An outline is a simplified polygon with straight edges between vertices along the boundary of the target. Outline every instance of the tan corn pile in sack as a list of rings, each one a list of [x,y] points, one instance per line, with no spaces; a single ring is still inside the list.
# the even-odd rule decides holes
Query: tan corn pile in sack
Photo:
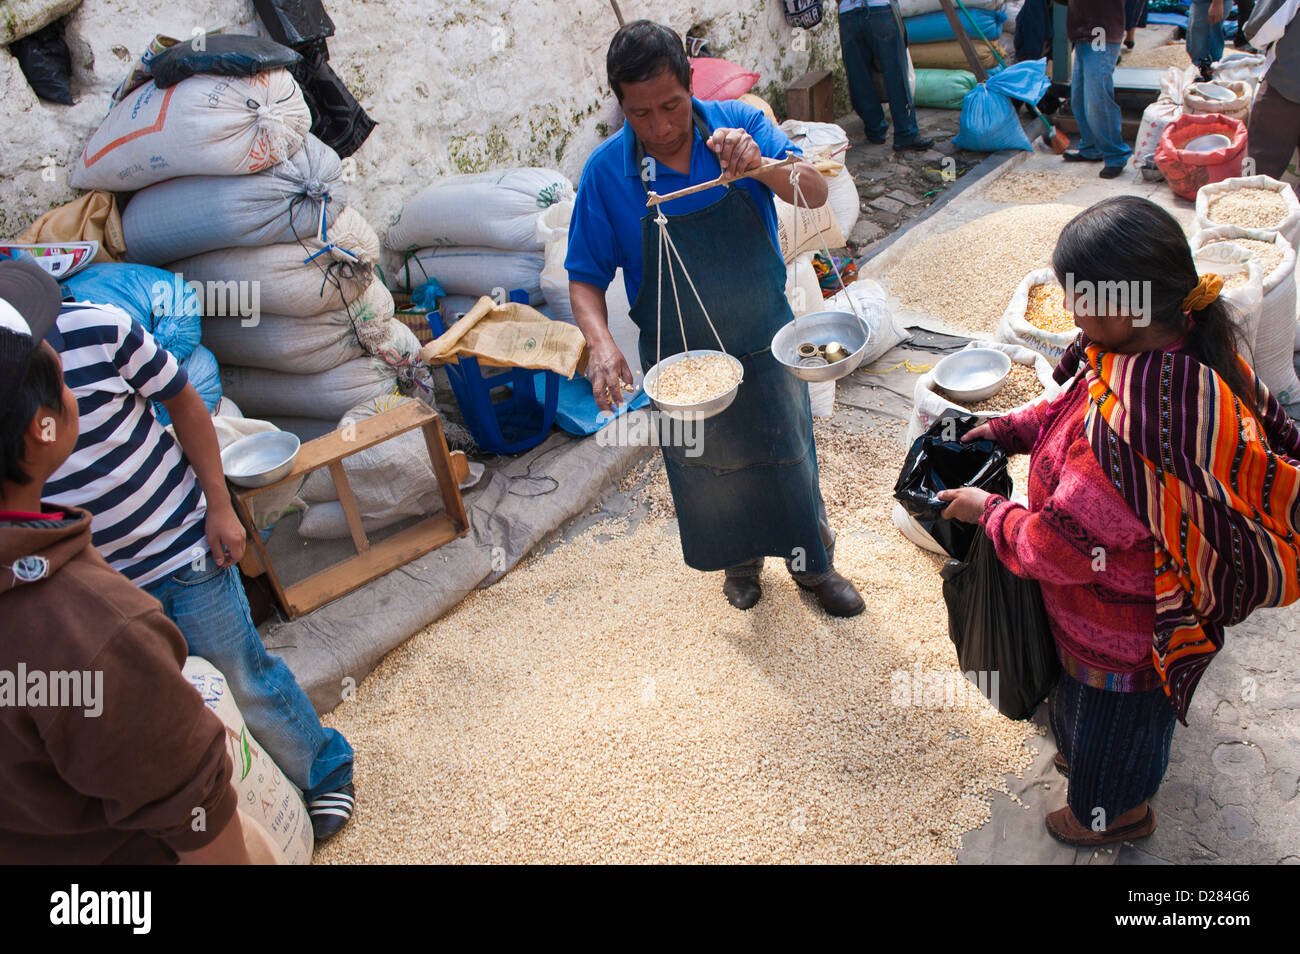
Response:
[[[496,305],[490,297],[482,296],[474,307],[441,336],[421,348],[421,360],[430,365],[453,363],[463,356],[476,358],[483,365],[495,367],[513,367],[550,370],[569,379],[585,365],[585,339],[578,327],[559,321],[553,321],[530,306],[514,302]]]

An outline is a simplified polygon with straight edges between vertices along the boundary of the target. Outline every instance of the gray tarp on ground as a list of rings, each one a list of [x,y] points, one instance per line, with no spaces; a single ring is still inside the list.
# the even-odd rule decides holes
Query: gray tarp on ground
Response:
[[[384,655],[452,608],[472,590],[496,581],[547,537],[592,504],[604,490],[650,452],[648,448],[602,446],[596,439],[577,440],[558,432],[528,454],[491,463],[482,483],[466,495],[470,533],[299,619],[263,628],[267,648],[283,657],[322,714],[338,706],[347,685],[358,685],[377,666]],[[493,547],[500,547],[498,568],[493,569]]]

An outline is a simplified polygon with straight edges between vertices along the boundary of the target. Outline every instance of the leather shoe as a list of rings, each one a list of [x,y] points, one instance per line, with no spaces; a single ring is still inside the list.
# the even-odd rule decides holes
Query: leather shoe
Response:
[[[728,577],[724,579],[723,590],[724,594],[733,607],[742,610],[747,610],[753,607],[761,597],[762,593],[760,580],[758,576],[746,576],[744,577]]]
[[[864,611],[865,603],[852,583],[836,571],[832,570],[829,576],[818,585],[806,585],[795,580],[800,587],[813,593],[824,610],[830,615],[838,617],[852,617]]]
[[[896,143],[893,147],[894,151],[898,152],[905,151],[924,151],[934,146],[934,139],[922,137],[905,143],[900,144]]]

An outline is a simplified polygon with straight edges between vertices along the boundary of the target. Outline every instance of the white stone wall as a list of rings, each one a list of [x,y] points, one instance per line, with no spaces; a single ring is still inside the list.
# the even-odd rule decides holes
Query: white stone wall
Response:
[[[557,167],[576,181],[590,150],[622,123],[616,102],[605,82],[604,54],[617,22],[608,0],[475,0],[471,4],[434,0],[326,0],[337,30],[329,42],[332,66],[379,124],[354,159],[353,202],[381,233],[407,197],[437,175],[522,165]],[[0,138],[0,237],[12,237],[40,213],[73,197],[66,170],[109,107],[111,93],[155,32],[187,39],[195,29],[230,28],[230,32],[263,32],[248,0],[175,0],[163,4],[132,0],[85,0],[66,22],[74,66],[74,107],[47,104],[34,97],[13,57],[0,47],[0,97],[4,118]],[[761,73],[755,92],[779,99],[775,92],[810,68],[840,68],[832,0],[823,24],[797,39],[782,17],[779,0],[621,0],[624,17],[650,16],[683,33],[700,24],[713,52]]]

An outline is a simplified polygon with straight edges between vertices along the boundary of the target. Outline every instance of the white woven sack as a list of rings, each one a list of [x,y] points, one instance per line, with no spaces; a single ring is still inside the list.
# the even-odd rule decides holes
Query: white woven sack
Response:
[[[1257,87],[1264,77],[1266,57],[1262,54],[1251,54],[1240,51],[1225,53],[1222,59],[1212,65],[1212,76],[1216,82],[1229,81],[1245,81]]]
[[[810,160],[830,159],[841,164],[838,172],[831,174],[822,173],[828,188],[827,201],[843,236],[848,236],[859,218],[861,199],[853,178],[842,165],[844,151],[848,144],[848,136],[845,130],[836,124],[787,120],[778,127],[802,150],[805,157]]]
[[[433,182],[406,203],[385,236],[385,246],[400,251],[441,246],[475,246],[518,251],[539,251],[544,247],[536,233],[536,218],[553,203],[574,197],[574,189],[570,180],[557,170],[530,167],[447,177]]]
[[[569,293],[569,276],[564,264],[568,248],[568,237],[573,205],[572,199],[566,199],[552,205],[536,218],[536,235],[543,244],[544,263],[539,278],[542,295],[551,308],[555,319],[575,324]]]
[[[378,237],[361,214],[351,207],[345,207],[328,231],[326,244],[314,238],[301,243],[285,243],[261,247],[233,248],[212,251],[171,263],[167,268],[182,275],[184,280],[208,283],[256,283],[261,312],[301,317],[339,310],[358,298],[371,283],[379,250]]]
[[[302,795],[250,733],[230,690],[229,679],[205,659],[190,655],[181,672],[226,727],[226,746],[232,762],[231,784],[238,795],[238,810],[246,842],[258,842],[277,864],[310,865],[313,848],[313,830]]]
[[[442,508],[441,495],[422,432],[418,428],[343,459],[343,466],[366,529],[375,529],[405,517],[428,513]],[[341,528],[329,517],[329,508],[323,506],[319,515],[312,519],[310,511],[299,526],[300,535],[310,538],[348,537],[349,533],[345,521]],[[319,470],[309,475],[301,495],[313,505],[311,509],[339,498],[328,471]],[[347,413],[339,422],[340,429],[415,399],[407,397],[387,397],[365,402]]]
[[[914,388],[913,409],[905,439],[906,445],[910,447],[917,437],[925,433],[946,411],[954,409],[964,414],[972,414],[981,419],[1003,416],[1006,412],[972,411],[947,399],[937,392],[932,369],[921,375]],[[1002,342],[972,341],[963,350],[983,347],[1003,351],[1016,363],[1033,366],[1044,389],[1043,395],[1033,400],[1052,400],[1060,393],[1061,387],[1052,378],[1054,364],[1040,354],[1026,347]]]
[[[241,175],[259,172],[297,153],[312,122],[299,85],[285,69],[273,69],[246,78],[199,74],[166,89],[159,89],[151,80],[129,94],[111,109],[74,164],[70,181],[73,188],[119,192],[137,190],[164,180],[191,175]]]
[[[229,393],[247,415],[260,418],[299,417],[336,420],[352,408],[365,401],[395,393],[398,383],[396,370],[381,358],[361,357],[347,362],[328,371],[311,374],[298,374],[282,371],[227,365],[221,368],[223,393]]]
[[[1244,248],[1229,244],[1221,244],[1205,247],[1199,238],[1203,233],[1199,233],[1191,242],[1194,262],[1199,274],[1209,272],[1227,276],[1245,266],[1249,278],[1244,284],[1221,290],[1221,297],[1231,308],[1241,341],[1245,346],[1244,356],[1258,375],[1271,387],[1260,361],[1261,352],[1259,338],[1263,315],[1263,274],[1258,259]],[[1289,384],[1280,373],[1275,379],[1284,385]],[[1270,366],[1270,377],[1275,368]]]
[[[1184,94],[1183,106],[1185,111],[1192,114],[1219,114],[1247,123],[1254,94],[1254,85],[1244,81],[1222,81],[1216,80],[1213,84],[1226,89],[1235,95],[1232,100],[1222,100],[1210,99],[1198,91],[1195,85],[1188,88]]]
[[[399,288],[411,290],[433,277],[449,295],[489,296],[504,302],[509,291],[520,288],[528,292],[530,305],[542,303],[541,274],[545,259],[541,251],[510,251],[481,247],[422,248],[409,257],[398,273]]]
[[[1037,327],[1028,322],[1025,317],[1028,305],[1028,294],[1033,287],[1040,284],[1057,284],[1057,279],[1054,271],[1048,268],[1031,271],[1018,286],[998,326],[997,336],[1000,341],[1027,347],[1045,356],[1054,366],[1077,335],[1077,328],[1066,332],[1051,332]]]
[[[806,252],[797,256],[795,260],[787,265],[787,278],[785,294],[794,316],[800,316],[824,309],[822,293],[813,264],[813,252]]]
[[[308,133],[301,149],[289,158],[261,172],[245,176],[188,176],[154,184],[134,194],[122,213],[122,227],[130,261],[156,265],[222,248],[268,245],[295,241],[299,237],[312,237],[318,233],[323,209],[326,225],[332,224],[348,201],[346,185],[341,181],[342,165],[338,153]]]
[[[1281,232],[1294,249],[1300,248],[1300,203],[1293,188],[1289,185],[1267,176],[1259,175],[1246,177],[1231,178],[1205,185],[1198,190],[1195,202],[1195,232],[1212,227],[1234,224],[1215,221],[1210,218],[1208,210],[1211,202],[1224,193],[1241,188],[1253,188],[1266,189],[1278,193],[1288,207],[1287,215],[1281,222],[1267,230]]]
[[[784,202],[780,197],[773,196],[777,217],[777,227],[779,243],[783,257],[787,264],[801,252],[814,252],[842,247],[845,243],[845,238],[841,231],[835,215],[828,202],[815,209],[801,207],[796,217],[794,204]],[[792,247],[797,240],[798,248]]]
[[[305,317],[262,315],[257,325],[247,326],[241,321],[214,319],[204,323],[204,342],[223,365],[227,364],[304,374],[324,372],[355,359],[369,355],[383,357],[395,365],[408,365],[418,360],[419,342],[407,326],[394,318],[394,307],[390,293],[377,280],[348,309]]]

